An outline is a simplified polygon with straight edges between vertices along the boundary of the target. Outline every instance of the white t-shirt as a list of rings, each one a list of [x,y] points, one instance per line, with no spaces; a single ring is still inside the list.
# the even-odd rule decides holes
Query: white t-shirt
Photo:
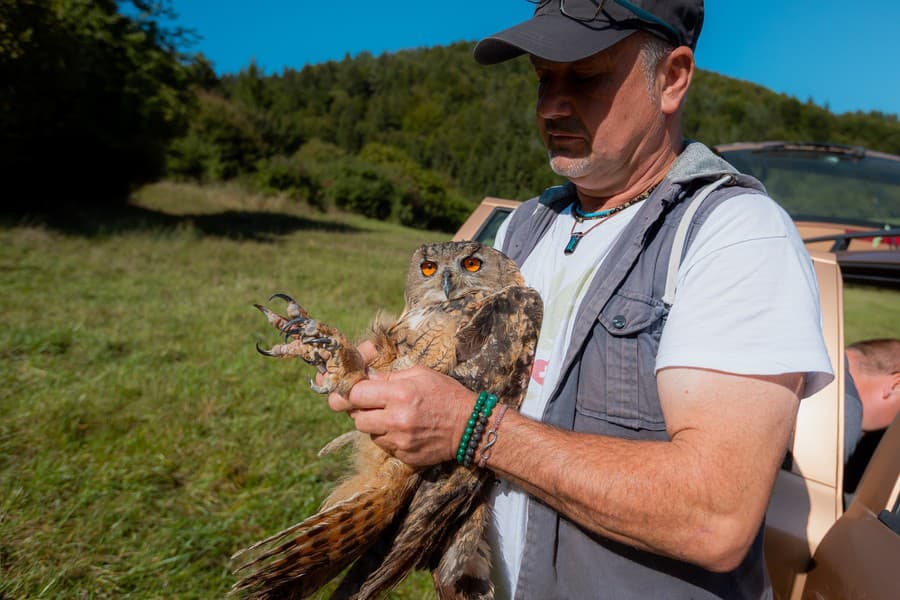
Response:
[[[660,341],[655,370],[673,366],[706,368],[730,373],[767,375],[795,372],[808,373],[804,398],[823,388],[834,378],[822,334],[817,284],[811,261],[789,216],[772,199],[760,194],[743,194],[724,201],[709,216],[692,242],[679,269],[676,294]],[[574,221],[569,208],[564,209],[521,267],[526,284],[538,290],[544,302],[544,314],[531,381],[521,408],[521,413],[539,421],[557,380],[580,302],[600,264],[641,205],[632,206],[602,223],[581,239],[574,253],[566,256],[563,251],[570,238]],[[493,492],[494,519],[489,532],[494,553],[494,577],[498,598],[513,597],[524,547],[528,495],[503,480]],[[501,249],[509,220],[499,230],[495,246]],[[576,232],[585,230],[594,224],[590,220],[574,226]]]

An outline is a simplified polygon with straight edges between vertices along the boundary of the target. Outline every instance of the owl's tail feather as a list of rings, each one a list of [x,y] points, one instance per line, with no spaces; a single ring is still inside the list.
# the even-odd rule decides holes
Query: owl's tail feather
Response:
[[[432,571],[433,580],[439,600],[494,600],[494,588],[491,578],[491,548],[485,537],[485,529],[490,517],[490,510],[488,504],[482,503],[473,510],[471,514],[454,534],[438,564]]]
[[[481,490],[485,480],[483,476],[461,467],[456,467],[449,476],[439,476],[433,480],[423,479],[410,503],[409,510],[398,525],[398,531],[391,548],[382,561],[380,567],[367,577],[357,596],[360,600],[374,598],[398,584],[410,570],[417,568],[432,567],[436,557],[440,557],[453,534],[473,508],[483,501]]]
[[[232,588],[232,592],[243,597],[262,600],[277,598],[305,598],[315,592],[368,550],[378,539],[406,504],[418,479],[412,476],[402,485],[366,489],[326,508],[302,522],[272,536],[234,555],[233,560],[248,556],[249,560],[234,570],[243,576]]]

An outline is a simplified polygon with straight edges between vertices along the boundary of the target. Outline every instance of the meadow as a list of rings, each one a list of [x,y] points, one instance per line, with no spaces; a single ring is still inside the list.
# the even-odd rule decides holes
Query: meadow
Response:
[[[275,344],[279,337],[251,305],[266,302],[272,292],[289,292],[318,317],[359,338],[378,309],[399,312],[408,258],[420,243],[448,239],[447,235],[335,213],[321,214],[284,199],[251,195],[234,188],[162,183],[138,191],[130,209],[98,221],[84,215],[55,223],[21,221],[0,223],[0,559],[0,598],[221,598],[233,582],[228,558],[233,552],[312,513],[343,468],[341,457],[316,458],[317,449],[351,425],[346,416],[333,414],[305,382],[312,369],[298,362],[261,357],[253,346]],[[900,336],[900,293],[853,287],[846,290],[847,342],[877,335]],[[392,598],[432,597],[426,575],[418,574],[395,591]]]

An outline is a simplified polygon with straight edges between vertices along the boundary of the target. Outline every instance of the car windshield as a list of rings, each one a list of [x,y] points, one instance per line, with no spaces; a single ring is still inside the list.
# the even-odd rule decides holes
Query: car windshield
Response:
[[[720,154],[739,170],[755,177],[764,183],[771,197],[784,207],[795,221],[816,221],[837,222],[875,228],[900,227],[900,157],[853,148],[829,145],[779,144],[723,146],[719,148]]]

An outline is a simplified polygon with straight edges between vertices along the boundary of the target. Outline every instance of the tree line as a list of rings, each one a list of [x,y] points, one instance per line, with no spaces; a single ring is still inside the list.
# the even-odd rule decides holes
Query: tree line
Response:
[[[69,201],[58,194],[82,188],[93,200],[124,200],[128,187],[163,177],[210,182],[237,180],[265,193],[284,193],[318,208],[336,207],[423,228],[453,230],[480,198],[487,195],[524,199],[559,180],[550,171],[534,123],[535,76],[524,58],[485,68],[471,58],[473,41],[374,56],[367,54],[267,75],[252,62],[238,73],[219,76],[203,56],[184,53],[190,33],[164,26],[172,12],[167,2],[144,0],[0,0],[0,52],[2,159],[21,184],[54,203]],[[834,142],[900,154],[900,123],[897,116],[874,112],[834,115],[826,108],[718,74],[698,71],[685,107],[684,134],[711,145],[735,141],[786,140]]]

